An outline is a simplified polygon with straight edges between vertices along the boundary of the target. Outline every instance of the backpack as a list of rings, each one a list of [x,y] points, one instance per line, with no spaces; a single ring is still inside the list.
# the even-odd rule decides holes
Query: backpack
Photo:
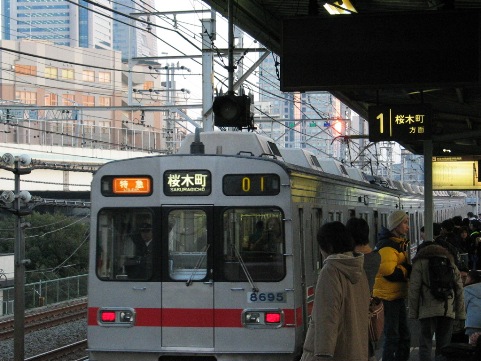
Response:
[[[459,269],[462,266],[464,262],[463,262],[459,251],[457,247],[445,238],[438,237],[435,241],[435,243],[439,244],[450,252],[454,259],[456,265]]]
[[[434,256],[429,258],[429,289],[434,298],[445,302],[445,315],[446,317],[448,306],[448,299],[454,299],[454,290],[456,282],[454,269],[448,257],[443,256]]]

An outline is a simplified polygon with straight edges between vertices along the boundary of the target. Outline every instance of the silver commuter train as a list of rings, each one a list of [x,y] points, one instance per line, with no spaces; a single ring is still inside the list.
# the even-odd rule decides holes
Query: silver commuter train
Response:
[[[419,187],[407,190],[385,180],[378,184],[361,172],[338,163],[319,160],[307,151],[280,149],[268,138],[252,133],[228,132],[207,132],[185,140],[178,154],[131,159],[108,163],[97,171],[92,182],[91,230],[88,305],[88,348],[90,361],[124,360],[167,361],[296,360],[300,355],[314,298],[314,291],[320,263],[316,234],[323,222],[338,220],[342,222],[353,216],[365,218],[370,225],[372,241],[392,210],[403,209],[410,215],[412,239],[417,239],[419,227],[423,224],[423,196]],[[435,219],[439,220],[466,213],[465,195],[461,193],[435,195]]]

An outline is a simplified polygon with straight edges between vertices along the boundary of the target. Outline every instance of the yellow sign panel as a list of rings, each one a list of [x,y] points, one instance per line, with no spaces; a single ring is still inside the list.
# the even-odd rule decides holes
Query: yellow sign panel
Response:
[[[129,178],[124,177],[120,178],[113,178],[113,194],[147,194],[151,193],[151,179],[146,177],[139,178],[141,177]]]
[[[432,167],[433,173],[433,190],[477,190],[481,189],[481,182],[478,181],[478,160],[445,159],[433,159]]]

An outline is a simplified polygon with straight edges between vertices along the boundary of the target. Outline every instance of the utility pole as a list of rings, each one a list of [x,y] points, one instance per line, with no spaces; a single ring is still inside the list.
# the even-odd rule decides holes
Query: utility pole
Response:
[[[211,50],[211,44],[216,38],[216,18],[215,11],[212,11],[210,19],[202,19],[202,29],[205,29],[202,33],[202,95],[203,99],[202,103],[203,125],[203,131],[214,131],[214,125],[212,108],[213,98],[213,78],[212,74],[214,74],[213,61],[213,53]]]
[[[31,261],[25,259],[25,249],[24,228],[26,225],[23,221],[23,217],[31,212],[30,209],[22,207],[22,203],[28,203],[32,197],[28,191],[20,191],[20,175],[30,174],[31,170],[28,166],[31,164],[31,158],[26,155],[15,157],[7,152],[1,159],[6,166],[5,168],[15,174],[14,183],[15,181],[15,191],[5,191],[0,195],[0,199],[6,204],[10,203],[14,206],[8,209],[16,216],[14,258],[14,357],[14,361],[22,361],[25,359],[24,340],[25,332],[24,328],[25,320],[25,265]]]
[[[184,66],[180,66],[178,62],[176,66],[172,63],[162,68],[165,69],[167,73],[166,76],[167,100],[167,105],[173,105],[175,102],[174,96],[176,91],[174,78],[176,70],[185,70],[190,72],[190,69]],[[169,108],[167,112],[166,126],[165,128],[167,153],[170,154],[175,151],[175,143],[176,139],[174,138],[175,134],[175,121],[172,117],[172,113]]]

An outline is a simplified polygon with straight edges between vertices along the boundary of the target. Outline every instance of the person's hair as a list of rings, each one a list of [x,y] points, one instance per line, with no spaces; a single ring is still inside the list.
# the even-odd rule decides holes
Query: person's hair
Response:
[[[462,224],[462,216],[458,215],[458,216],[451,217],[453,218],[451,219],[455,226],[461,226]]]
[[[437,236],[440,235],[441,231],[441,224],[437,223],[433,223],[433,236]]]
[[[335,221],[324,224],[320,229],[317,235],[317,240],[319,245],[322,250],[329,254],[342,253],[352,251],[354,247],[354,242],[346,227],[340,221]]]
[[[366,220],[359,218],[354,217],[349,219],[346,223],[346,227],[354,241],[355,245],[365,245],[369,243],[369,226]]]
[[[464,226],[463,225],[460,229],[460,230],[459,234],[460,233],[466,232],[468,235],[469,237],[470,232],[468,227]]]
[[[480,223],[476,218],[475,220],[471,220],[470,223],[473,227],[474,230],[478,230],[480,225]]]
[[[471,270],[468,273],[468,275],[471,279],[471,283],[469,284],[473,284],[481,282],[481,271],[477,270]]]
[[[450,221],[448,218],[448,220],[444,220],[441,224],[441,227],[447,231],[448,232],[453,232],[454,228],[454,224],[451,219]]]

